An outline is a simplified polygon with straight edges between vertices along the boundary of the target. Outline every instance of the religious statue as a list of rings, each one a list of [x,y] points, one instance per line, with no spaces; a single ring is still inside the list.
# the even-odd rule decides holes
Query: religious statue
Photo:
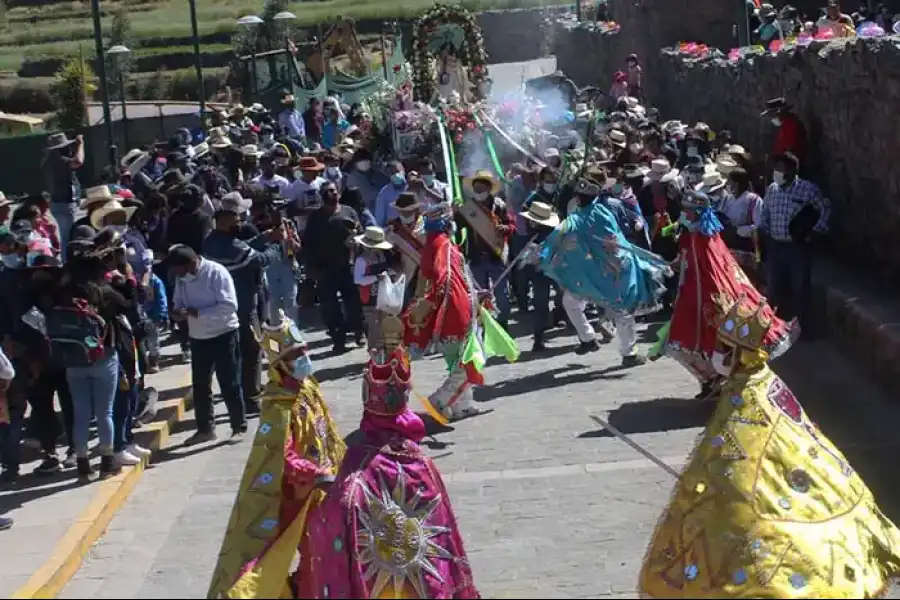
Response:
[[[455,91],[463,104],[471,100],[470,84],[466,68],[456,55],[455,46],[446,42],[441,48],[436,60],[437,84],[435,90],[436,99],[449,99]]]

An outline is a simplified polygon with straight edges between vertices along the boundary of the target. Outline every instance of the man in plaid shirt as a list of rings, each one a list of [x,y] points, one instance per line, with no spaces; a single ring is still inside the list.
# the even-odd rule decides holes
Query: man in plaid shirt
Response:
[[[827,233],[831,208],[829,202],[814,183],[797,177],[799,162],[796,156],[789,152],[776,157],[774,161],[773,182],[767,189],[761,215],[760,229],[766,236],[767,266],[767,292],[773,305],[778,307],[782,315],[799,317],[803,326],[808,309],[811,289],[812,240],[818,236]],[[801,228],[796,222],[794,228],[790,224],[806,206],[815,210],[819,217],[811,228]]]

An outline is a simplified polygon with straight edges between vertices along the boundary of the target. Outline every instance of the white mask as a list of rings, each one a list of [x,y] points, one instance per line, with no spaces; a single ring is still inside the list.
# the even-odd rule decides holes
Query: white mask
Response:
[[[181,280],[186,283],[192,282],[196,280],[197,279],[197,275],[192,273],[186,273],[185,275],[181,276]]]
[[[362,172],[368,172],[371,167],[371,162],[367,160],[361,160],[357,162],[357,169]]]
[[[22,257],[14,253],[4,254],[0,258],[2,258],[3,265],[7,268],[19,268],[22,264]]]
[[[714,370],[720,375],[725,376],[729,376],[731,372],[731,368],[725,365],[725,355],[719,352],[714,351],[711,358],[711,362]]]
[[[543,183],[542,188],[545,192],[549,194],[553,194],[556,192],[557,188],[557,184],[555,183]]]
[[[326,176],[328,179],[335,180],[339,179],[341,175],[341,170],[337,167],[328,167],[326,170]]]
[[[417,219],[417,215],[409,215],[401,214],[399,218],[402,223],[406,225],[411,225],[415,223]]]
[[[782,123],[782,120],[777,117],[772,119],[771,120],[772,125],[776,127],[780,127]]]
[[[112,225],[108,227],[110,228],[109,229],[120,234],[124,234],[125,230],[126,232],[127,226],[125,225]]]
[[[777,185],[781,185],[783,184],[785,179],[784,177],[784,173],[776,170],[777,171],[773,171],[773,182],[777,184]]]
[[[473,193],[473,197],[478,201],[483,201],[487,199],[489,194],[487,194],[489,193],[485,191],[483,192],[475,192]]]

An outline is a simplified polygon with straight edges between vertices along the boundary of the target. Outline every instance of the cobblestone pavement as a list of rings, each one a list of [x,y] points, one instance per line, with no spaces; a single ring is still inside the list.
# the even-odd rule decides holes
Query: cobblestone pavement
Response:
[[[684,459],[710,411],[689,400],[697,391],[696,383],[675,363],[666,359],[631,370],[621,370],[614,343],[584,358],[572,353],[576,340],[570,331],[554,331],[553,350],[539,357],[526,351],[516,364],[492,364],[487,371],[488,385],[478,390],[475,398],[492,413],[456,423],[452,431],[437,434],[429,446],[447,482],[482,593],[489,598],[590,598],[634,597],[636,575],[654,525],[674,485],[669,476],[616,439],[597,429],[587,415],[595,411],[608,411],[612,423],[676,468]],[[184,449],[177,445],[190,433],[190,422],[168,451],[158,458],[62,596],[68,598],[123,598],[204,597],[249,445]],[[889,514],[897,519],[900,495],[886,484],[895,475],[890,454],[896,449],[893,431],[900,409],[860,377],[828,343],[799,344],[777,366],[813,416],[860,470]],[[310,334],[317,373],[341,431],[350,435],[360,416],[360,375],[365,355],[360,348],[342,357],[328,356],[328,341],[319,332]],[[442,374],[442,360],[435,358],[414,362],[416,387],[426,394],[435,388]],[[651,341],[656,325],[641,325],[642,339]],[[530,349],[530,339],[514,324],[522,349]]]

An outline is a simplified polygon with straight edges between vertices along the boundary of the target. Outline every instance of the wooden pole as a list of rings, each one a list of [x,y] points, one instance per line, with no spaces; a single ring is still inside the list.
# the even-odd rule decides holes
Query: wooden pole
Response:
[[[318,46],[320,57],[322,76],[322,80],[326,81],[326,88],[328,87],[327,78],[328,72],[324,49],[324,41],[321,23],[316,23],[317,30]]]
[[[388,24],[384,23],[382,31],[380,38],[380,46],[382,58],[382,68],[384,79],[387,81],[389,77],[388,67],[387,63],[386,44],[386,39],[385,30]]]

